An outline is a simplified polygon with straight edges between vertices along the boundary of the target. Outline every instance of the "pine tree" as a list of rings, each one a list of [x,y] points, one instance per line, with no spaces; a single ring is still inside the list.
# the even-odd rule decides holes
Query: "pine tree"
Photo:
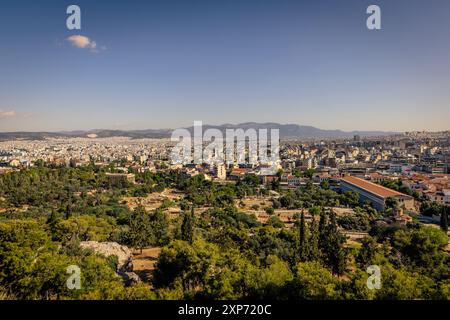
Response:
[[[448,232],[448,214],[447,210],[448,210],[446,206],[444,206],[446,205],[442,206],[440,220],[440,225],[441,229],[445,232]]]
[[[194,236],[194,208],[192,208],[191,212],[185,212],[183,218],[181,229],[181,239],[192,244]]]

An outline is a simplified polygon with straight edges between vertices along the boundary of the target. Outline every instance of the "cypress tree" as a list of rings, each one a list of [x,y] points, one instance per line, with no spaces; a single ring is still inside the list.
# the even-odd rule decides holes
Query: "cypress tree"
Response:
[[[300,260],[302,261],[306,261],[307,259],[307,243],[306,234],[305,219],[304,214],[302,211],[300,218],[299,232],[300,240],[299,247],[300,245],[299,252]]]
[[[312,215],[312,220],[310,224],[310,230],[309,235],[310,233],[309,242],[309,251],[308,253],[310,260],[317,260],[320,258],[319,241],[319,235],[318,224],[315,215]]]
[[[319,248],[322,248],[325,244],[327,236],[327,217],[325,211],[323,207],[321,207],[320,212],[319,226],[318,229],[319,234],[318,245],[319,243]]]
[[[440,220],[440,226],[441,228],[444,232],[448,232],[448,215],[447,208],[444,204],[444,206],[442,206]]]
[[[65,218],[68,219],[72,217],[72,206],[71,202],[69,202],[66,207],[66,213]]]
[[[72,214],[72,192],[70,187],[67,187],[67,195],[68,201],[67,199],[66,213],[65,218],[67,219],[71,218]]]
[[[55,239],[56,227],[58,220],[57,213],[52,209],[51,213],[46,222],[46,223],[48,226],[53,239]]]
[[[192,208],[191,212],[185,212],[183,218],[181,229],[181,239],[192,244],[194,236],[194,208]]]

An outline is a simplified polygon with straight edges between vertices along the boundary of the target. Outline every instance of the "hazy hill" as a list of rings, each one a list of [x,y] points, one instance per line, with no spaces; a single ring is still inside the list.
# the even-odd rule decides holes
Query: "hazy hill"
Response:
[[[220,130],[225,133],[225,129],[234,129],[241,128],[245,130],[250,128],[257,129],[280,129],[280,138],[297,138],[301,139],[322,138],[350,138],[357,134],[362,137],[381,136],[396,134],[396,132],[372,131],[353,131],[331,130],[325,130],[309,126],[292,124],[262,123],[247,122],[239,124],[225,124],[217,126],[203,125],[203,130],[210,128],[215,128]],[[16,139],[37,140],[54,137],[103,137],[128,137],[136,139],[139,138],[169,138],[173,129],[157,129],[135,130],[118,130],[98,129],[96,130],[81,131],[47,132],[10,132],[0,133],[0,140],[12,140]],[[188,130],[192,132],[193,128],[189,126]]]

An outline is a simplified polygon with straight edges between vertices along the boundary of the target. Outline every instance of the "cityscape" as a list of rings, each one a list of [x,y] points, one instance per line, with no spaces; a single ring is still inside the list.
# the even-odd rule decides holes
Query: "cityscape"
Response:
[[[117,257],[116,272],[123,279],[125,288],[140,288],[148,293],[126,293],[133,298],[155,298],[152,287],[157,285],[159,268],[158,259],[168,253],[164,246],[173,246],[169,239],[178,237],[196,246],[203,246],[199,242],[202,237],[198,234],[203,227],[211,233],[208,226],[186,228],[187,219],[193,219],[188,224],[219,223],[210,219],[219,213],[247,225],[244,230],[260,229],[294,236],[300,229],[300,238],[294,241],[293,253],[280,253],[305,262],[326,253],[311,253],[313,237],[316,220],[332,216],[339,239],[334,245],[339,249],[336,262],[328,262],[334,274],[349,274],[350,248],[360,248],[354,259],[359,259],[364,246],[370,245],[373,260],[377,249],[376,241],[386,241],[386,230],[406,230],[423,226],[434,232],[445,231],[440,243],[433,243],[444,260],[450,250],[448,238],[448,208],[450,204],[450,132],[409,132],[392,135],[332,139],[280,139],[279,159],[268,169],[267,164],[258,161],[239,163],[205,161],[201,163],[173,163],[170,155],[176,143],[167,138],[135,138],[115,136],[100,138],[89,132],[85,137],[46,137],[0,141],[0,180],[1,184],[0,211],[4,221],[33,218],[46,222],[53,237],[70,247],[74,245],[107,257]],[[417,292],[389,293],[401,299],[426,298]],[[214,235],[228,238],[228,246],[237,246],[226,230]],[[62,188],[55,190],[42,190],[42,183],[54,183]],[[438,289],[433,298],[446,298],[444,289]],[[330,296],[307,296],[302,298],[334,298]],[[249,156],[248,144],[241,152]],[[369,298],[371,293],[353,298]],[[159,292],[157,298],[170,298]],[[86,292],[79,298],[93,297]],[[274,247],[264,254],[280,249]],[[92,298],[103,299],[101,294]],[[286,298],[293,294],[285,292]],[[343,293],[335,292],[337,298]]]

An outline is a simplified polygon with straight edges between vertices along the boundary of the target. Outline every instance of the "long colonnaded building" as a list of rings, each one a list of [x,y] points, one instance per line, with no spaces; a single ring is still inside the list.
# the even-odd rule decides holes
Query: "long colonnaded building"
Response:
[[[414,202],[414,198],[410,196],[371,182],[363,179],[352,176],[347,176],[342,178],[340,187],[342,192],[355,191],[359,196],[360,202],[370,201],[376,210],[384,210],[386,206],[386,199],[390,197],[396,198],[399,200],[400,206],[405,208],[407,210],[415,210]]]

